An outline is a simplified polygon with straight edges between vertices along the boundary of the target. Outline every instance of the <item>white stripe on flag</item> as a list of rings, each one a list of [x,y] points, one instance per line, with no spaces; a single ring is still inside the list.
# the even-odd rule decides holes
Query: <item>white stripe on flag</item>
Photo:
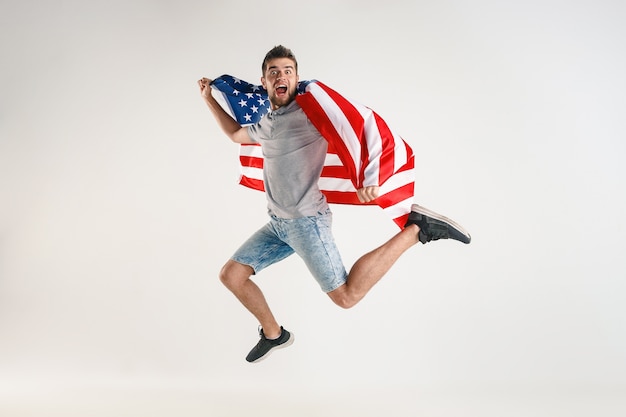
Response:
[[[237,119],[233,110],[229,102],[226,97],[227,97],[225,93],[222,92],[215,87],[211,85],[211,92],[213,96],[220,105],[232,118],[236,120]]]
[[[372,110],[364,106],[357,104],[354,105],[359,112],[364,122],[364,135],[366,139],[368,154],[368,161],[364,173],[364,181],[363,186],[379,186],[380,178],[380,157],[382,154],[382,140]]]
[[[391,218],[395,219],[404,215],[410,213],[413,202],[413,196],[407,199],[399,202],[391,206],[384,209],[385,214],[390,216]]]
[[[328,153],[325,159],[324,166],[343,166],[343,164],[339,158],[337,154],[332,154]]]
[[[245,156],[255,157],[262,158],[263,156],[261,146],[253,145],[240,145],[240,155]]]
[[[252,179],[263,180],[263,170],[259,168],[255,168],[251,167],[241,166],[241,170],[240,171],[242,175]]]
[[[329,177],[320,177],[318,184],[321,190],[336,191],[349,191],[354,192],[356,191],[351,181],[352,180]]]
[[[409,170],[400,172],[393,175],[380,187],[379,191],[379,195],[383,195],[408,184],[414,183],[415,179],[415,173],[413,168]]]
[[[407,152],[406,142],[398,135],[392,132],[394,137],[395,146],[394,151],[394,173],[407,163],[409,156]]]

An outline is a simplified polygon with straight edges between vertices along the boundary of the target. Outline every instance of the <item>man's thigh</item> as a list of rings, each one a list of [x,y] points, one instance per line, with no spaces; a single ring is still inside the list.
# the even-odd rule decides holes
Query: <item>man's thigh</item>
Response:
[[[304,261],[310,271],[324,292],[331,292],[346,282],[347,273],[332,233],[332,215],[328,213],[294,220],[290,222],[288,236],[285,240]]]
[[[231,260],[252,268],[255,274],[271,265],[284,259],[294,253],[294,249],[277,235],[270,222],[256,232],[238,248],[231,258]]]

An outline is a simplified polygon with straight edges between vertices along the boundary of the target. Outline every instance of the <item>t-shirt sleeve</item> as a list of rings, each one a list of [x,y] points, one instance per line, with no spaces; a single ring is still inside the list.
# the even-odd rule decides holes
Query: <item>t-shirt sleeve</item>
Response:
[[[261,128],[259,124],[259,123],[255,124],[252,124],[247,127],[248,131],[247,130],[248,135],[253,142],[259,143],[260,141]]]

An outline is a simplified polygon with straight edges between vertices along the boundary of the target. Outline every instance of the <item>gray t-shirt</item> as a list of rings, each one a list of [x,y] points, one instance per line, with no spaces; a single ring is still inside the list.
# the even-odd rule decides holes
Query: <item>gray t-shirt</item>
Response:
[[[248,127],[248,132],[251,139],[261,144],[264,160],[263,173],[269,213],[281,218],[290,219],[315,215],[326,210],[328,206],[325,196],[320,192],[318,184],[327,151],[327,142],[319,132],[311,123],[295,100],[289,104],[270,112],[256,124]]]

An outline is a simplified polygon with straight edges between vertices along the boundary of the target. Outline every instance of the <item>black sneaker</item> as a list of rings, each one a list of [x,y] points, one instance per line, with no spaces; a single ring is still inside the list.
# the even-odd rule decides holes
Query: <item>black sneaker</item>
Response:
[[[418,239],[424,244],[432,240],[445,239],[452,239],[457,240],[466,244],[470,243],[471,237],[469,233],[463,229],[460,225],[449,219],[441,215],[416,204],[413,204],[411,208],[412,209],[405,227],[411,224],[417,224],[420,228]]]
[[[294,336],[281,326],[281,335],[276,339],[267,339],[264,334],[262,328],[259,331],[260,339],[256,346],[250,351],[246,358],[247,362],[254,363],[259,362],[269,356],[269,354],[275,350],[290,346],[294,341]]]

